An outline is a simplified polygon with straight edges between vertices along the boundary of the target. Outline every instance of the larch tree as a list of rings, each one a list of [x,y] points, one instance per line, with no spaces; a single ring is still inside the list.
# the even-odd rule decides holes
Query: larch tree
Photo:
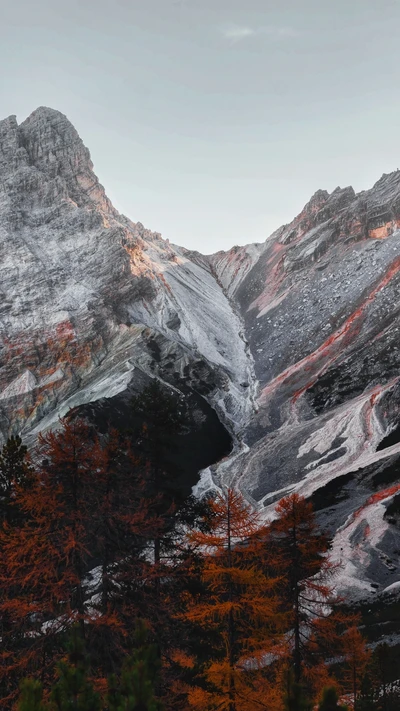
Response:
[[[14,530],[20,526],[24,518],[24,514],[19,505],[17,493],[20,489],[27,490],[32,482],[33,470],[27,448],[19,436],[11,436],[3,446],[0,453],[0,523],[1,529]],[[11,658],[23,643],[23,637],[15,631],[12,616],[6,606],[7,599],[19,591],[1,586],[0,595],[0,619],[1,657],[5,660]],[[0,698],[7,698],[9,689],[15,687],[17,681],[16,670],[11,670],[8,675],[0,675]]]
[[[345,661],[345,668],[344,677],[348,690],[352,692],[354,709],[358,709],[358,698],[363,677],[370,659],[371,654],[367,648],[365,640],[356,624],[352,624],[343,635],[342,642],[342,649]]]
[[[257,513],[252,509],[239,492],[229,489],[218,494],[211,502],[210,531],[192,530],[188,536],[188,543],[201,554],[200,573],[204,588],[187,599],[183,617],[209,639],[210,647],[208,657],[197,661],[197,677],[194,685],[189,691],[189,704],[191,708],[204,710],[219,709],[229,711],[250,711],[258,708],[272,710],[278,702],[275,688],[265,667],[267,656],[273,654],[276,638],[279,634],[279,619],[276,591],[278,581],[267,578],[257,561],[256,551],[264,534],[264,530]]]
[[[0,610],[12,620],[14,635],[22,641],[19,649],[2,650],[0,672],[6,679],[10,673],[39,675],[44,680],[48,668],[53,668],[59,646],[59,632],[66,629],[72,622],[78,622],[83,638],[85,634],[85,619],[91,614],[85,579],[90,552],[92,515],[95,509],[96,478],[102,463],[101,446],[96,436],[84,422],[64,418],[60,429],[40,436],[36,459],[39,463],[29,488],[16,487],[16,503],[26,517],[19,528],[5,524],[0,534],[3,555],[0,567],[0,580],[3,592]]]
[[[11,620],[14,640],[20,644],[2,652],[4,678],[10,679],[10,670],[17,669],[19,676],[29,673],[43,677],[51,673],[58,656],[62,651],[60,634],[76,623],[95,657],[99,684],[105,685],[105,677],[119,667],[126,648],[125,642],[136,616],[160,610],[161,601],[153,601],[147,593],[154,590],[154,568],[148,560],[149,541],[156,536],[160,525],[155,502],[148,497],[143,482],[143,472],[128,445],[115,431],[100,439],[92,427],[78,418],[66,417],[60,423],[60,429],[41,434],[35,456],[36,472],[28,489],[20,485],[16,487],[16,502],[26,518],[18,528],[4,524],[0,537],[3,553],[0,569],[0,579],[5,596],[0,605],[0,612]],[[95,568],[92,576],[89,569]]]
[[[268,573],[282,576],[282,583],[280,589],[281,611],[285,616],[288,633],[285,638],[287,652],[292,661],[295,684],[303,683],[311,693],[317,692],[331,681],[325,661],[337,640],[336,628],[342,618],[340,612],[333,614],[332,610],[339,601],[334,594],[333,581],[337,566],[331,563],[328,554],[328,539],[318,528],[311,504],[297,494],[293,494],[280,501],[276,508],[277,517],[270,526],[264,553],[264,564]]]

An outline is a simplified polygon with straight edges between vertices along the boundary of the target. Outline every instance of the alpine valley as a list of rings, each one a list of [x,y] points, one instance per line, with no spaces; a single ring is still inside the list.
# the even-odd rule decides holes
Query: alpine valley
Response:
[[[140,391],[150,378],[157,378],[190,401],[193,414],[193,432],[189,433],[187,475],[194,482],[202,469],[195,491],[200,494],[213,486],[231,485],[238,488],[270,518],[279,498],[295,490],[312,500],[320,522],[333,536],[332,558],[342,562],[339,586],[354,599],[392,601],[400,590],[400,171],[382,176],[370,190],[358,194],[350,187],[317,192],[291,224],[283,226],[261,244],[252,244],[207,256],[176,246],[116,211],[94,173],[90,155],[71,123],[59,112],[41,106],[19,126],[14,115],[0,122],[0,428],[2,440],[18,432],[29,445],[41,430],[57,426],[58,418],[74,407],[94,418],[124,418],[131,393]]]

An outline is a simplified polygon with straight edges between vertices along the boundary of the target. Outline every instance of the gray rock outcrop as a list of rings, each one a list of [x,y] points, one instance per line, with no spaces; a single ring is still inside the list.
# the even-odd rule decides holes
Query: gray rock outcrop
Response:
[[[16,431],[31,439],[40,429],[51,426],[71,407],[115,396],[145,377],[158,377],[178,389],[190,388],[210,402],[236,439],[233,454],[211,471],[204,472],[198,491],[213,482],[236,485],[269,517],[279,496],[295,490],[313,499],[321,521],[334,534],[333,555],[344,562],[340,585],[363,597],[392,586],[400,574],[400,533],[395,511],[400,482],[397,463],[400,456],[400,171],[385,175],[369,190],[356,195],[351,187],[316,193],[298,216],[260,244],[252,244],[207,256],[174,245],[115,211],[94,173],[89,153],[65,115],[41,107],[19,126],[14,116],[0,122],[0,431],[3,438]]]

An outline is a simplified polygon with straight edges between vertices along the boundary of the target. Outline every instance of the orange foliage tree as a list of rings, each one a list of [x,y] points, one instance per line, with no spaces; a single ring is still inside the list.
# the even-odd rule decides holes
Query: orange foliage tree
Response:
[[[278,696],[267,668],[268,655],[272,658],[279,634],[280,621],[276,591],[278,580],[268,578],[259,565],[257,555],[261,540],[265,534],[258,515],[248,504],[239,492],[229,489],[219,494],[210,502],[211,512],[208,531],[192,530],[187,537],[192,548],[201,553],[200,575],[204,587],[191,595],[186,601],[184,618],[207,637],[210,645],[207,656],[195,661],[196,673],[195,683],[189,690],[189,704],[191,708],[202,710],[250,711],[259,708],[272,710],[278,702]]]
[[[6,525],[12,530],[19,526],[25,516],[18,505],[16,494],[18,489],[27,489],[30,485],[33,472],[27,448],[19,436],[11,436],[3,446],[0,453],[0,526]],[[16,635],[12,618],[4,605],[0,610],[0,626],[1,652],[5,659],[11,654],[11,650],[20,645],[22,639]],[[0,697],[7,697],[9,688],[13,685],[15,673],[11,669],[9,674],[0,680]],[[7,600],[7,592],[1,587],[0,594],[0,605]]]
[[[160,434],[152,461],[146,462],[144,451],[151,448],[149,428],[138,459],[128,442],[114,430],[101,437],[84,421],[66,416],[57,431],[41,434],[31,467],[21,440],[11,442],[0,454],[0,490],[5,492],[0,532],[1,555],[0,566],[2,645],[0,652],[0,689],[2,706],[10,706],[21,678],[27,675],[40,679],[46,688],[53,677],[55,664],[63,653],[63,634],[76,623],[91,655],[98,690],[106,689],[106,676],[119,671],[138,617],[145,619],[163,669],[155,694],[164,700],[166,709],[205,711],[281,711],[286,680],[291,679],[286,699],[306,696],[317,697],[322,687],[332,683],[329,658],[340,655],[345,658],[347,683],[356,698],[368,657],[356,620],[340,613],[333,586],[336,569],[328,557],[328,539],[318,528],[311,505],[296,493],[282,500],[276,508],[277,517],[267,528],[239,492],[227,488],[201,507],[190,499],[181,500],[176,492],[177,482],[169,484],[170,464],[164,466],[168,428]],[[167,401],[165,412],[171,416],[170,431],[179,431],[182,413]],[[148,397],[156,413],[157,390],[153,388]],[[148,400],[137,401],[143,410]]]
[[[355,623],[352,623],[343,635],[342,640],[342,650],[345,661],[345,668],[344,677],[347,688],[352,693],[354,709],[357,709],[357,698],[359,693],[361,681],[363,677],[371,657],[369,650],[367,649],[365,640],[360,631]]]
[[[38,463],[29,488],[16,486],[16,502],[27,518],[17,528],[4,523],[0,536],[3,555],[0,568],[0,580],[3,591],[0,611],[12,621],[14,644],[0,652],[0,674],[3,678],[20,677],[27,673],[41,676],[43,681],[54,668],[54,663],[62,649],[60,635],[73,623],[78,623],[83,638],[90,634],[92,644],[103,652],[97,660],[99,669],[116,641],[120,644],[125,633],[123,627],[128,617],[123,611],[122,578],[130,577],[132,587],[138,570],[136,562],[141,553],[153,519],[134,482],[134,461],[125,459],[123,468],[118,460],[115,436],[111,436],[107,446],[102,443],[92,428],[80,420],[66,417],[62,420],[60,429],[40,436],[35,459]],[[88,573],[98,559],[100,564],[95,572],[99,574],[97,583]],[[107,671],[113,670],[114,659],[108,659]],[[112,576],[122,579],[114,585]]]
[[[319,530],[311,504],[297,494],[293,494],[280,501],[276,508],[277,519],[270,526],[264,558],[266,569],[270,574],[280,575],[282,579],[280,590],[281,611],[285,614],[288,632],[286,636],[287,652],[292,661],[295,684],[303,682],[312,694],[318,694],[323,686],[329,684],[331,679],[326,660],[339,646],[339,636],[344,617],[339,608],[340,599],[334,594],[334,578],[338,566],[331,562],[327,554],[329,539]]]
[[[1,672],[7,676],[11,670],[17,670],[19,674],[35,672],[45,676],[47,667],[52,664],[57,634],[73,621],[79,622],[83,636],[86,610],[85,589],[85,567],[89,557],[90,533],[90,521],[93,510],[93,498],[90,493],[95,491],[96,477],[101,451],[100,444],[83,422],[63,420],[61,432],[49,432],[40,436],[36,457],[38,464],[29,488],[16,488],[16,502],[27,518],[19,527],[12,527],[5,523],[0,534],[3,555],[1,563],[0,576],[4,596],[1,608],[12,620],[15,633],[21,640],[20,649],[1,652]]]

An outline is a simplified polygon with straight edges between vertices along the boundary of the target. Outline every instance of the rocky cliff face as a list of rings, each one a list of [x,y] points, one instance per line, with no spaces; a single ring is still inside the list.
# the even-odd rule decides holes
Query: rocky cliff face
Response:
[[[97,401],[97,409],[129,388],[141,387],[146,377],[157,377],[179,390],[200,394],[212,405],[235,439],[234,453],[202,475],[199,492],[213,482],[235,484],[270,517],[277,498],[295,489],[313,500],[321,521],[335,534],[333,556],[344,561],[340,585],[363,597],[396,586],[400,568],[399,494],[400,410],[400,172],[383,176],[371,190],[356,195],[352,188],[318,191],[292,223],[281,228],[264,242],[206,256],[180,248],[116,212],[95,176],[89,153],[66,117],[55,111],[41,107],[19,126],[13,116],[0,123],[0,429],[3,437],[18,430],[28,439],[73,406]]]
[[[234,298],[245,321],[245,330],[254,358],[256,376],[259,384],[258,409],[246,427],[244,439],[251,447],[225,469],[223,477],[243,489],[270,516],[277,498],[295,490],[314,501],[322,523],[335,532],[333,557],[344,562],[340,583],[360,597],[389,587],[400,579],[400,532],[392,511],[398,511],[400,438],[399,419],[400,397],[400,301],[400,172],[382,176],[372,189],[355,196],[353,188],[337,189],[330,195],[319,190],[297,218],[268,238],[252,268],[247,267],[254,248],[245,247],[211,257],[214,268],[221,277],[236,263]]]
[[[242,426],[251,408],[248,385],[252,380],[252,361],[241,330],[241,322],[207,264],[190,259],[186,250],[174,247],[138,223],[134,224],[116,212],[94,174],[90,156],[72,125],[61,113],[40,107],[19,127],[14,116],[0,123],[0,250],[1,280],[0,331],[1,335],[0,400],[0,427],[3,437],[16,430],[28,433],[37,425],[42,427],[70,407],[124,390],[136,369],[159,375],[176,386],[183,380],[205,394],[212,394],[220,411],[236,427]]]

